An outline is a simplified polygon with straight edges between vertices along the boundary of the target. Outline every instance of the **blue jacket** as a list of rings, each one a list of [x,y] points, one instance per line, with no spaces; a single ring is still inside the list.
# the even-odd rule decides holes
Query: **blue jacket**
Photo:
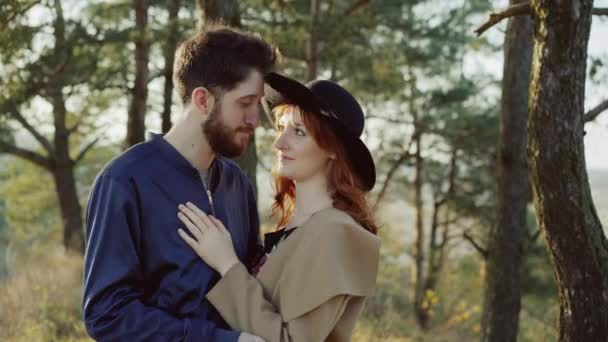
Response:
[[[230,231],[237,255],[243,263],[249,264],[258,247],[259,220],[252,187],[237,165],[228,159],[216,158],[210,169],[211,204],[197,170],[158,134],[151,139],[133,147],[109,163],[97,177],[91,192],[86,215],[86,242],[83,309],[86,328],[92,338],[103,341],[237,341],[239,333],[226,329],[225,323],[205,298],[205,294],[219,280],[219,275],[201,260],[178,235],[177,229],[182,226],[177,216],[178,204],[190,201],[206,212],[211,213],[212,205],[216,215]]]

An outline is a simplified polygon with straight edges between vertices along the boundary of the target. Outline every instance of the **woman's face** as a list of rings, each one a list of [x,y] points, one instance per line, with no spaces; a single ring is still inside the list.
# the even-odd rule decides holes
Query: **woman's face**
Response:
[[[326,151],[320,148],[311,133],[308,132],[303,122],[300,109],[294,106],[289,106],[283,113],[278,122],[278,134],[273,147],[277,150],[278,162],[278,172],[279,176],[287,178],[296,182],[303,182],[320,177],[325,177],[325,172],[330,156]]]

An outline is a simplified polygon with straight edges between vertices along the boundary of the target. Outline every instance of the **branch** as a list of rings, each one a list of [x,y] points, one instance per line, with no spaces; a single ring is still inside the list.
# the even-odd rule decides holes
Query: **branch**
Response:
[[[51,162],[48,158],[41,155],[35,152],[29,150],[23,149],[13,145],[0,140],[0,154],[4,153],[16,156],[25,160],[31,162],[40,166],[48,170],[52,169],[51,168]]]
[[[77,156],[73,161],[73,165],[75,165],[79,163],[93,146],[100,140],[100,137],[98,137],[88,144],[81,150]]]
[[[540,236],[541,230],[542,229],[538,229],[535,233],[530,236],[529,239],[530,243],[534,243],[538,238]]]
[[[507,18],[520,15],[528,15],[532,14],[532,10],[529,2],[526,2],[513,5],[502,11],[497,13],[495,12],[491,13],[489,18],[487,22],[486,22],[474,31],[478,37],[491,27],[495,25],[504,19]],[[591,14],[596,15],[608,16],[608,8],[593,8]]]
[[[487,30],[501,21],[506,18],[519,15],[530,15],[532,12],[531,7],[529,2],[526,2],[513,5],[500,12],[495,12],[491,13],[489,18],[487,22],[486,22],[474,31],[479,37],[482,34]]]
[[[375,202],[373,206],[374,210],[375,210],[385,195],[387,189],[389,184],[395,173],[401,164],[407,160],[412,156],[409,152],[409,145],[408,147],[393,164],[388,172],[383,184],[382,188],[378,194],[376,198]],[[410,144],[411,147],[411,141]]]
[[[585,123],[591,121],[592,121],[600,114],[605,110],[608,109],[608,99],[607,99],[583,115],[583,122]]]
[[[608,16],[608,8],[593,8],[592,11],[592,15],[599,15]]]
[[[16,17],[25,13],[35,6],[41,2],[41,0],[37,0],[39,1],[34,1],[26,5],[22,8],[21,9],[10,14],[6,20],[5,23],[0,24],[0,32],[4,31],[8,26],[8,22],[9,23],[16,18]]]
[[[413,122],[404,120],[390,118],[379,116],[371,114],[366,115],[366,119],[375,119],[382,120],[389,123],[400,124],[413,124]]]
[[[396,171],[402,163],[406,161],[413,155],[409,153],[410,149],[417,137],[417,135],[422,134],[421,131],[415,131],[412,135],[409,142],[407,147],[400,156],[394,163],[389,171],[381,189],[376,198],[373,208],[375,210],[384,196],[388,187],[389,183],[393,177]]]
[[[146,84],[148,84],[154,80],[163,76],[164,76],[164,70],[158,70],[154,73],[151,73],[148,78]]]
[[[54,149],[50,142],[31,125],[20,112],[17,107],[13,102],[9,100],[8,104],[6,102],[7,109],[13,118],[15,119],[42,145],[49,154],[52,154],[54,151]]]
[[[343,16],[349,16],[359,9],[360,8],[369,3],[369,0],[359,0],[354,3],[344,12]]]
[[[466,240],[470,242],[475,249],[481,254],[484,259],[487,259],[488,255],[488,250],[482,247],[475,241],[473,237],[466,232],[463,232],[463,233],[462,237]]]
[[[82,117],[78,122],[77,122],[71,127],[67,129],[67,134],[70,135],[77,131],[78,129],[81,125],[83,121]]]

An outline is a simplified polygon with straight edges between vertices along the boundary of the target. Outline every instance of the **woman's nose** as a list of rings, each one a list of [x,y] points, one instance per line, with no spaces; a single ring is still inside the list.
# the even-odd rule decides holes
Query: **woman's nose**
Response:
[[[275,149],[280,150],[284,150],[287,148],[287,144],[285,140],[286,140],[284,134],[281,132],[279,132],[277,137],[274,143],[274,145]]]

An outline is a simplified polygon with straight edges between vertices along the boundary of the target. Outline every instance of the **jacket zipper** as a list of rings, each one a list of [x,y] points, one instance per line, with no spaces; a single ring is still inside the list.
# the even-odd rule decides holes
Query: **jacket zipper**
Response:
[[[215,218],[216,217],[214,207],[212,196],[212,195],[209,189],[206,189],[206,191],[210,205],[212,214]]]
[[[212,195],[212,194],[209,188],[211,183],[212,171],[213,167],[210,167],[207,179],[208,179],[208,184],[205,184],[204,179],[203,182],[203,187],[207,195],[211,210],[212,214],[212,216],[216,217],[213,200]]]

